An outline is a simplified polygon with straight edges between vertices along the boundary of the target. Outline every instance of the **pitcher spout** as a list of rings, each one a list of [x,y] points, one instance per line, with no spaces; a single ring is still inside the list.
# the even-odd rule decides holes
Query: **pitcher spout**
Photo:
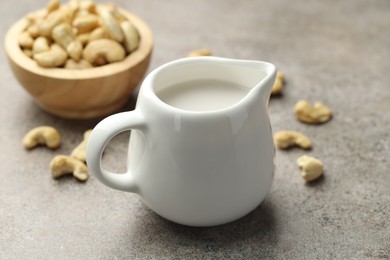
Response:
[[[255,99],[259,100],[262,104],[267,105],[268,103],[276,77],[276,67],[272,64],[267,62],[259,61],[255,61],[250,60],[246,61],[242,61],[241,65],[243,70],[244,70],[243,75],[245,78],[241,84],[251,89],[248,95],[253,95]]]

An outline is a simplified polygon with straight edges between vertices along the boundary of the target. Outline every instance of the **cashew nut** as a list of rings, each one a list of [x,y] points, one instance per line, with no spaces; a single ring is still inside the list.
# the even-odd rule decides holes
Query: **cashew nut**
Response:
[[[76,14],[76,17],[84,17],[90,15],[89,11],[84,9],[79,9]]]
[[[320,177],[323,173],[324,167],[321,161],[313,157],[305,155],[303,155],[297,159],[297,163],[301,170],[301,175],[304,180],[308,182],[312,181]]]
[[[86,165],[81,161],[75,158],[68,156],[63,155],[59,155],[54,157],[50,163],[50,167],[52,176],[55,178],[57,178],[61,176],[69,174],[73,174],[74,177],[81,181],[86,181],[88,178],[88,169]]]
[[[124,36],[124,44],[127,52],[129,53],[136,49],[138,47],[139,41],[139,35],[137,30],[134,26],[130,21],[124,21],[120,23]]]
[[[92,41],[105,38],[109,38],[109,36],[107,32],[104,27],[99,27],[92,31],[88,36],[88,42],[92,42]]]
[[[54,27],[66,21],[65,20],[64,14],[59,8],[58,10],[51,12],[43,22],[39,23],[38,26],[39,34],[43,36],[50,37],[51,35],[51,33]]]
[[[21,33],[18,38],[19,45],[23,48],[26,48],[31,49],[33,45],[34,40],[33,39],[27,31],[25,31]]]
[[[32,50],[33,54],[35,54],[48,51],[49,50],[50,50],[49,42],[47,38],[43,36],[39,36],[39,37],[35,39],[33,45]]]
[[[117,7],[114,3],[110,2],[106,3],[103,3],[101,6],[113,14],[117,12]]]
[[[74,38],[74,36],[72,28],[68,23],[61,23],[53,28],[52,33],[52,37],[55,41],[55,42],[59,44],[60,44],[65,50],[70,43],[71,43]]]
[[[81,58],[82,54],[83,46],[81,42],[77,40],[73,40],[67,45],[66,50],[70,57],[76,61],[77,61]]]
[[[210,56],[212,55],[212,51],[208,49],[202,48],[204,49],[200,49],[194,50],[190,52],[189,52],[187,56],[189,57],[204,56]]]
[[[98,64],[103,60],[110,63],[123,60],[125,57],[125,51],[123,47],[117,42],[113,40],[109,39],[99,39],[89,43],[83,50],[83,58],[87,60],[90,64]]]
[[[90,32],[99,26],[99,19],[97,15],[92,14],[88,14],[84,16],[78,16],[74,19],[72,24],[77,30],[78,34],[82,34],[85,33]]]
[[[70,0],[67,5],[63,5],[60,7],[63,13],[66,18],[66,22],[71,23],[73,21],[79,10],[79,7],[70,3],[72,2]]]
[[[89,0],[85,0],[85,1],[80,2],[80,9],[85,10],[86,10],[90,13],[95,13],[97,12],[96,5],[93,1]]]
[[[33,39],[37,38],[39,35],[39,30],[37,25],[35,24],[31,24],[33,25],[28,26],[26,30]]]
[[[103,25],[106,29],[110,36],[118,42],[123,42],[124,38],[124,36],[120,25],[118,21],[108,9],[102,6],[98,9],[98,12],[101,18],[101,21]]]
[[[46,14],[42,12],[31,12],[26,15],[26,19],[28,20],[30,24],[33,24],[38,22],[45,18]]]
[[[32,129],[25,135],[22,142],[23,144],[26,149],[31,149],[39,145],[45,145],[49,148],[51,149],[55,149],[59,147],[61,143],[61,138],[59,133],[55,128],[48,126],[41,126]]]
[[[82,1],[79,0],[69,0],[68,2],[68,6],[72,8],[70,9],[73,9],[78,10],[80,6],[80,2]]]
[[[72,24],[71,23],[77,13],[77,11],[80,9],[75,9],[69,6],[69,5],[63,4],[65,5],[61,5],[59,9],[62,13],[64,17],[66,23]]]
[[[87,61],[83,59],[76,61],[72,59],[68,59],[65,64],[64,67],[64,68],[69,69],[83,69],[92,68],[93,66]]]
[[[123,21],[127,20],[126,17],[121,14],[118,9],[116,5],[112,3],[104,3],[99,6],[102,6],[113,15],[113,16],[119,23]]]
[[[31,49],[23,49],[23,53],[27,56],[31,58],[33,57],[33,53]]]
[[[315,124],[328,122],[332,116],[332,113],[330,109],[322,103],[320,102],[316,102],[313,107],[308,101],[302,100],[295,105],[294,112],[297,118],[301,121],[305,123]]]
[[[88,139],[92,131],[92,129],[85,131],[84,136],[84,138],[82,142],[72,151],[71,156],[81,161],[86,162],[86,148]]]
[[[271,95],[279,95],[281,94],[284,87],[285,82],[285,78],[283,73],[279,71],[277,71],[276,78],[274,84],[272,88]]]
[[[50,13],[56,10],[60,7],[60,1],[58,0],[49,0],[48,4],[47,5],[47,12]]]
[[[84,34],[80,34],[76,36],[76,39],[81,42],[83,46],[86,46],[88,44],[90,36],[90,33],[82,33]]]
[[[56,67],[64,65],[67,59],[68,55],[66,51],[59,45],[57,44],[52,44],[49,51],[38,53],[33,55],[33,57],[40,66],[45,67]]]
[[[308,137],[301,133],[294,131],[279,131],[273,135],[275,143],[280,149],[286,149],[292,147],[299,147],[303,149],[310,149],[312,145],[311,141]]]

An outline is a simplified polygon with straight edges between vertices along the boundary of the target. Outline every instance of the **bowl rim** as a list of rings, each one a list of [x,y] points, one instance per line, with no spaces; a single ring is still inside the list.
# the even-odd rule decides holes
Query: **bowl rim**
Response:
[[[60,79],[74,80],[89,79],[93,78],[104,77],[125,71],[135,66],[146,58],[148,57],[153,47],[153,35],[148,25],[140,18],[132,13],[121,8],[117,9],[130,21],[131,21],[138,31],[140,36],[140,41],[137,49],[125,57],[125,59],[121,61],[108,64],[102,66],[85,69],[75,70],[60,68],[45,68],[38,65],[35,61],[24,54],[18,43],[18,37],[21,31],[25,29],[28,24],[28,20],[25,15],[10,27],[6,34],[5,41],[5,48],[8,58],[20,67],[27,71],[41,76]],[[36,13],[45,12],[44,8],[31,13]]]

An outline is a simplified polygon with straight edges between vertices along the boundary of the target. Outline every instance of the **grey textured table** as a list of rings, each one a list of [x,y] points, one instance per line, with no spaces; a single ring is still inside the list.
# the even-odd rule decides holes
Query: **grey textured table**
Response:
[[[81,141],[83,131],[94,126],[100,120],[77,121],[60,119],[41,111],[13,77],[3,51],[1,55],[0,111],[1,147],[0,160],[0,259],[241,259],[390,259],[390,251],[390,0],[306,1],[261,1],[257,0],[239,1],[114,1],[118,4],[136,13],[149,23],[155,35],[155,47],[150,69],[172,60],[185,56],[188,51],[202,47],[210,48],[216,56],[270,61],[286,74],[287,84],[283,97],[271,99],[269,109],[273,130],[289,129],[302,131],[314,139],[314,149],[307,153],[322,159],[325,165],[325,177],[310,185],[304,184],[294,160],[305,152],[298,149],[277,152],[275,177],[271,193],[255,211],[234,223],[210,228],[194,228],[177,225],[159,217],[144,206],[138,196],[109,189],[92,177],[83,185],[71,177],[55,180],[50,177],[48,164],[54,155],[68,153]],[[54,152],[41,148],[26,152],[21,145],[22,136],[31,128],[44,123],[57,127],[63,135],[63,146]],[[292,112],[293,105],[302,98],[312,101],[319,100],[330,106],[334,112],[334,118],[327,124],[320,126],[308,126],[296,121]],[[2,48],[5,33],[11,24],[27,12],[44,6],[47,1],[0,1]],[[128,134],[121,134],[115,138],[106,150],[104,165],[111,170],[124,171]],[[124,110],[131,110],[134,105],[134,96]]]

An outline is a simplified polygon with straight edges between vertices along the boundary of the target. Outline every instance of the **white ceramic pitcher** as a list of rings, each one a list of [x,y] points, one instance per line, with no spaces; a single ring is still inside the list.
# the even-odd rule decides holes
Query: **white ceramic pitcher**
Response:
[[[211,226],[225,223],[238,219],[253,210],[261,203],[271,187],[273,176],[275,152],[270,124],[267,112],[267,105],[274,80],[276,70],[272,64],[258,61],[236,60],[212,57],[197,57],[177,60],[161,66],[150,73],[141,86],[135,110],[116,114],[103,119],[93,130],[87,145],[87,163],[90,170],[101,182],[112,188],[139,194],[145,204],[162,217],[178,223],[193,226]],[[200,79],[205,80],[221,80],[242,86],[247,89],[247,94],[237,102],[229,106],[215,110],[195,111],[181,109],[163,102],[158,95],[161,91],[175,85]],[[106,145],[113,136],[127,130],[131,130],[128,157],[128,172],[121,174],[109,172],[101,167],[101,156]],[[203,100],[192,100],[202,105]]]

